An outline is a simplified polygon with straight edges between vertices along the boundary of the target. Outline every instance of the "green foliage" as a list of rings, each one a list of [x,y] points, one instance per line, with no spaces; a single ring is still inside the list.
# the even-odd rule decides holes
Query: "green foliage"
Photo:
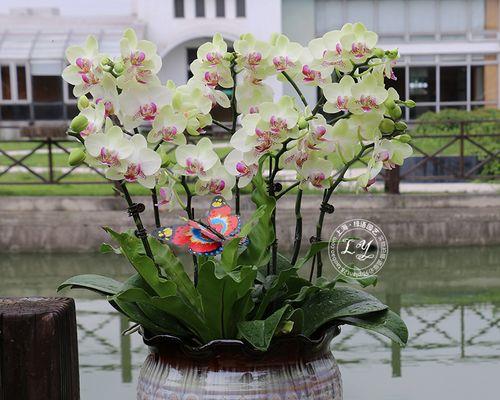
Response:
[[[494,154],[500,150],[500,138],[492,136],[488,137],[481,137],[476,135],[489,134],[500,134],[500,110],[493,108],[481,108],[470,111],[451,109],[442,110],[438,113],[432,112],[428,112],[420,116],[418,119],[419,124],[416,124],[412,130],[412,135],[455,135],[460,134],[461,127],[460,121],[477,121],[464,125],[464,132],[480,145]],[[416,145],[424,150],[432,152],[437,150],[452,140],[449,138],[432,138],[426,139],[420,138],[414,141]],[[484,151],[467,140],[464,143],[464,155],[477,155],[480,161],[488,157]],[[496,175],[500,174],[500,160],[497,158],[483,165],[481,172],[482,175]],[[458,155],[458,141],[456,144],[451,146],[442,153],[446,155]]]
[[[85,288],[106,296],[111,305],[134,322],[141,325],[152,334],[173,334],[193,344],[203,344],[215,339],[243,339],[257,350],[266,351],[275,337],[282,335],[314,335],[330,325],[350,324],[382,334],[401,344],[406,343],[408,332],[400,318],[374,297],[360,290],[345,286],[336,286],[339,282],[364,286],[376,284],[376,277],[359,281],[340,276],[332,281],[320,278],[314,284],[300,276],[299,271],[319,252],[328,246],[328,242],[317,242],[312,244],[305,255],[293,265],[284,255],[277,253],[276,275],[268,275],[269,248],[274,240],[274,233],[271,227],[271,216],[275,207],[275,199],[266,194],[264,180],[260,171],[253,181],[255,188],[252,197],[257,209],[254,214],[243,227],[240,235],[226,242],[221,257],[198,257],[199,270],[197,286],[191,281],[182,263],[169,247],[151,237],[147,238],[155,260],[147,256],[142,241],[131,231],[119,233],[109,228],[104,228],[118,245],[102,244],[101,251],[126,258],[137,272],[124,282],[97,275],[81,275],[69,279],[58,288]],[[251,242],[245,250],[241,245],[241,237],[247,237]]]

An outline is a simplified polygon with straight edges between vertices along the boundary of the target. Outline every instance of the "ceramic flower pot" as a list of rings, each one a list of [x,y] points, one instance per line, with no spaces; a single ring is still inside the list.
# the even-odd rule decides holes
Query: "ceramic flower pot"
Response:
[[[257,352],[238,340],[222,340],[214,341],[200,347],[190,347],[177,338],[167,335],[150,337],[143,333],[144,340],[150,349],[150,353],[144,363],[139,376],[137,400],[326,400],[342,400],[341,375],[336,361],[330,350],[329,343],[341,330],[337,327],[327,329],[319,338],[309,339],[303,336],[276,339],[266,353]]]

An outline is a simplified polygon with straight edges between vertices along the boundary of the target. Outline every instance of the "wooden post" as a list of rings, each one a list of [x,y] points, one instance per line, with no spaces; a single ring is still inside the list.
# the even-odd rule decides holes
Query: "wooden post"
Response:
[[[400,178],[399,174],[400,172],[400,168],[397,164],[393,169],[385,171],[386,176],[385,177],[385,192],[387,193],[394,194],[398,194],[400,193],[399,188]]]
[[[79,400],[79,382],[77,336],[74,299],[66,298],[0,298],[0,400]]]

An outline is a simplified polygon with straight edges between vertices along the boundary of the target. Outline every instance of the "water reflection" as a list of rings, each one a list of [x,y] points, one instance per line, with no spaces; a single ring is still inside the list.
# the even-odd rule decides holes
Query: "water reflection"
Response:
[[[409,326],[410,342],[406,349],[401,349],[376,335],[356,329],[345,327],[342,335],[332,343],[334,353],[342,365],[346,400],[385,399],[406,400],[428,398],[452,398],[456,400],[474,398],[481,392],[483,399],[494,398],[500,363],[500,247],[478,248],[393,250],[380,276],[380,284],[371,291],[401,314]],[[123,336],[119,333],[128,328],[128,322],[111,309],[105,301],[86,291],[75,291],[70,293],[77,298],[82,399],[135,399],[135,381],[146,351],[138,335]],[[35,254],[11,255],[2,254],[0,258],[0,296],[54,295],[56,285],[68,277],[79,273],[98,273],[112,276],[123,281],[130,272],[128,265],[117,256],[72,254],[44,255]]]

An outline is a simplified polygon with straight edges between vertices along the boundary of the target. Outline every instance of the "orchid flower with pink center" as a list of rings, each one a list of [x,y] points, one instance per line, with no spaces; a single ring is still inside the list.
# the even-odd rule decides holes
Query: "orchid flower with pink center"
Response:
[[[350,106],[351,106],[350,102],[353,101],[352,96],[352,89],[355,84],[354,79],[350,76],[346,74],[338,83],[334,83],[328,84],[323,87],[323,93],[327,101],[324,106],[324,111],[328,113],[336,113],[340,111],[348,111]]]
[[[238,110],[241,113],[245,114],[254,113],[258,113],[259,109],[259,105],[265,102],[273,102],[273,91],[271,87],[263,82],[261,79],[256,79],[255,76],[247,72],[244,75],[243,82],[237,85],[236,90],[236,95]]]
[[[88,120],[88,124],[86,128],[79,133],[83,138],[87,138],[89,136],[101,131],[104,124],[105,118],[105,108],[103,103],[98,104],[94,107],[90,106],[84,109],[80,114],[85,116]]]
[[[259,114],[262,120],[263,121],[269,124],[269,130],[276,134],[280,134],[295,128],[299,118],[299,114],[295,106],[294,99],[288,96],[283,96],[277,103],[271,102],[262,103],[259,108]]]
[[[195,188],[196,193],[200,195],[210,194],[213,195],[222,195],[227,200],[232,199],[232,190],[236,182],[236,178],[232,175],[219,163],[213,167],[207,175],[196,181]]]
[[[213,145],[209,138],[204,137],[198,141],[196,145],[190,144],[178,146],[175,152],[176,160],[181,169],[181,174],[189,176],[197,176],[201,178],[207,176],[208,171],[215,166],[219,159],[218,155],[213,149]]]
[[[299,43],[291,42],[286,36],[281,34],[276,36],[272,41],[273,45],[271,53],[272,62],[277,72],[287,71],[293,75],[297,73],[299,69],[299,60],[304,48]]]
[[[93,88],[99,85],[105,73],[100,66],[100,61],[106,56],[99,53],[97,39],[93,36],[89,36],[83,46],[70,46],[66,51],[66,57],[70,65],[65,68],[62,74],[63,79],[74,86],[73,92],[76,97],[86,94]]]
[[[127,29],[124,33],[123,37],[120,42],[121,61],[124,63],[124,73],[117,78],[117,83],[120,88],[124,89],[136,84],[145,85],[159,85],[159,80],[156,75],[160,70],[162,63],[161,57],[157,53],[157,49],[154,43],[144,40],[138,40],[136,33],[133,29]]]
[[[120,108],[119,118],[125,128],[130,131],[139,126],[144,124],[151,125],[159,111],[163,106],[170,103],[171,95],[171,91],[164,86],[150,87],[137,86],[132,88],[126,89],[118,96]]]
[[[121,167],[125,164],[125,159],[129,157],[134,150],[132,143],[124,137],[123,131],[118,126],[112,126],[104,133],[95,133],[85,138],[85,145],[88,155],[94,159],[97,163],[110,167]]]
[[[349,111],[355,114],[364,113],[368,113],[373,111],[378,112],[383,112],[384,110],[381,106],[388,96],[388,92],[383,85],[383,75],[372,73],[363,77],[360,82],[352,86],[351,90],[353,101],[349,107]]]
[[[238,187],[242,188],[248,185],[257,172],[258,170],[258,165],[255,158],[249,153],[244,153],[236,149],[234,149],[228,154],[224,160],[224,166],[229,173],[234,176],[238,178]]]
[[[298,170],[299,178],[301,181],[301,186],[303,189],[308,182],[314,187],[320,189],[326,188],[329,184],[330,180],[333,170],[332,163],[325,159],[317,157],[312,157],[303,163],[302,168]]]
[[[149,133],[147,138],[150,143],[157,143],[162,141],[178,145],[182,145],[186,143],[186,139],[184,135],[184,132],[187,126],[187,118],[183,113],[175,112],[172,106],[168,105],[163,107],[157,115],[153,123],[152,129]]]
[[[96,104],[103,104],[105,112],[106,117],[113,115],[117,115],[119,108],[118,93],[115,80],[110,74],[105,74],[99,85],[92,87],[90,92]]]
[[[262,79],[274,73],[274,69],[271,65],[271,61],[269,59],[271,52],[271,47],[268,43],[258,40],[251,34],[245,34],[240,37],[240,39],[234,42],[234,48],[238,58],[236,60],[239,67],[251,71],[257,78]]]
[[[356,63],[363,63],[371,54],[378,40],[377,34],[367,30],[365,26],[361,23],[354,24],[345,24],[341,31],[343,35],[340,40],[341,45],[343,49],[344,56]]]
[[[106,178],[114,180],[119,180],[123,179],[127,182],[132,183],[137,182],[143,186],[151,189],[155,187],[156,183],[156,175],[160,169],[161,165],[161,156],[153,150],[148,148],[146,140],[141,134],[136,134],[129,140],[133,148],[133,152],[119,165],[114,166],[106,171]]]

